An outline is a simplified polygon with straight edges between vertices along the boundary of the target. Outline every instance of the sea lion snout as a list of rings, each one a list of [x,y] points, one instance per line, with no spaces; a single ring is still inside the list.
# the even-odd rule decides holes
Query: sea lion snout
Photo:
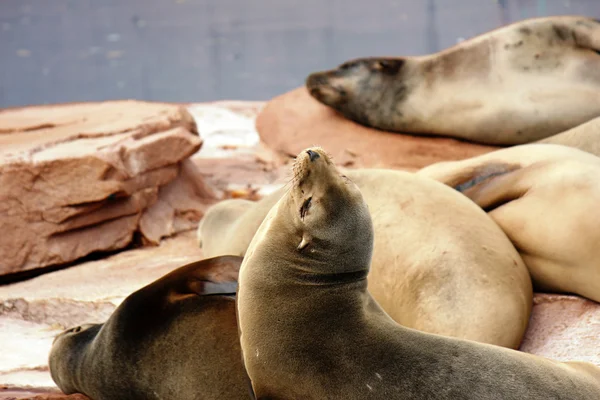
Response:
[[[343,78],[338,77],[335,70],[333,71],[317,72],[310,74],[306,80],[306,87],[312,97],[324,104],[332,106],[346,101],[347,91],[344,86],[345,82]]]
[[[316,72],[309,75],[306,80],[306,85],[310,90],[317,89],[321,86],[329,84],[329,80],[326,74],[322,72]]]
[[[309,149],[306,152],[309,156],[310,161],[313,162],[320,157],[319,153]]]

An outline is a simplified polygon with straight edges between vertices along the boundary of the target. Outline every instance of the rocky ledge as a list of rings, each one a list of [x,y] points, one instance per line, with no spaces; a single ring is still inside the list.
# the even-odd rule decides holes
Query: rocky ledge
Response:
[[[95,252],[107,252],[125,248],[139,231],[142,240],[156,244],[162,238],[195,225],[202,216],[202,205],[215,199],[203,186],[195,166],[186,160],[200,149],[202,141],[197,132],[194,120],[185,108],[172,105],[129,101],[36,107],[0,111],[0,231],[11,233],[0,240],[0,274],[4,275],[68,263]]]
[[[322,144],[345,166],[389,167],[413,170],[436,161],[464,158],[494,149],[448,139],[424,138],[370,130],[343,119],[309,98],[300,88],[268,103],[224,102],[183,106],[132,101],[38,107],[0,111],[0,225],[14,233],[0,237],[0,270],[5,273],[44,268],[45,274],[0,287],[0,399],[83,400],[85,395],[63,396],[50,378],[46,359],[54,336],[64,328],[86,322],[103,322],[127,295],[179,266],[203,258],[193,231],[206,206],[225,197],[257,198],[287,181],[290,155],[309,145]],[[586,360],[600,365],[600,354],[595,343],[600,331],[600,305],[574,296],[537,294],[522,350],[560,360]],[[104,253],[91,259],[85,254],[118,250],[117,254]],[[72,266],[58,270],[51,266],[70,262]]]

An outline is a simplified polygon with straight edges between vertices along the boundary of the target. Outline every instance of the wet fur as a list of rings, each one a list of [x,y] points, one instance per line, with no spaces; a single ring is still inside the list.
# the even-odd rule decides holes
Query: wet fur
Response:
[[[83,393],[95,400],[129,400],[221,398],[237,399],[247,398],[246,375],[241,361],[235,313],[235,295],[241,258],[228,256],[204,260],[179,268],[128,296],[104,324],[93,324],[72,328],[57,336],[50,353],[49,362],[52,378],[65,393]]]

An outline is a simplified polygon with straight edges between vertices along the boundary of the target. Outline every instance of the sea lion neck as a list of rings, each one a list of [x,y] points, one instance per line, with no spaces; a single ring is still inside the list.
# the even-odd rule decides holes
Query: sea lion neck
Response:
[[[363,281],[366,289],[366,278],[368,274],[370,265],[366,257],[360,257],[352,254],[356,252],[366,252],[370,256],[372,248],[371,242],[363,243],[356,245],[352,243],[338,243],[337,237],[328,238],[314,236],[315,232],[305,229],[293,219],[290,210],[295,210],[293,200],[290,196],[286,196],[272,210],[264,227],[264,231],[257,233],[256,237],[265,236],[269,237],[268,245],[255,246],[246,257],[257,256],[264,259],[276,261],[253,266],[267,272],[266,277],[262,279],[261,284],[268,286],[270,281],[286,282],[295,286],[326,286],[352,284]],[[302,240],[308,240],[309,244],[303,245]]]
[[[281,224],[277,231],[287,231],[287,235],[279,233],[276,234],[285,245],[287,256],[292,258],[292,263],[302,270],[300,276],[315,275],[317,282],[321,280],[318,276],[354,273],[360,275],[360,271],[368,272],[373,246],[373,234],[371,218],[365,201],[358,187],[338,170],[326,152],[317,146],[302,151],[297,157],[293,167],[294,179],[292,186],[287,194],[281,201],[276,213],[277,224]],[[288,249],[289,241],[296,241]]]

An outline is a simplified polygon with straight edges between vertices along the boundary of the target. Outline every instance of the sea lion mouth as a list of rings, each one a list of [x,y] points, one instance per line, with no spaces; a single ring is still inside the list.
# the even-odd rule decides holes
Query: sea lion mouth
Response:
[[[345,89],[337,85],[334,85],[330,76],[331,72],[317,72],[310,75],[306,80],[306,86],[311,96],[323,103],[327,105],[337,103],[345,99],[347,93]]]

